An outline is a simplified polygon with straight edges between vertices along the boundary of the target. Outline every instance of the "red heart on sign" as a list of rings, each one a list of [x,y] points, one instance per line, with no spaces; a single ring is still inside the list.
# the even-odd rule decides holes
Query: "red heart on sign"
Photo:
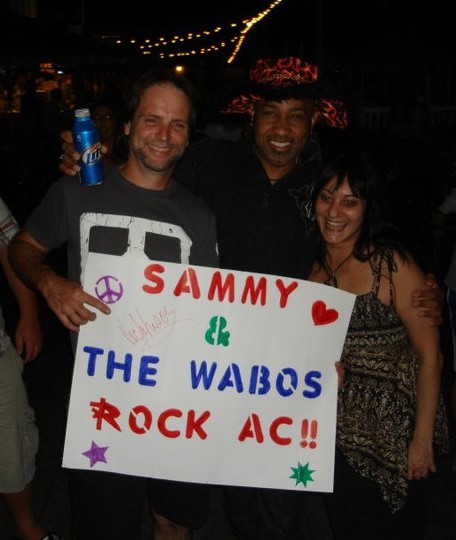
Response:
[[[323,325],[332,323],[338,319],[338,314],[337,310],[333,309],[327,309],[325,302],[319,300],[314,303],[312,307],[312,315],[313,321],[315,325]]]

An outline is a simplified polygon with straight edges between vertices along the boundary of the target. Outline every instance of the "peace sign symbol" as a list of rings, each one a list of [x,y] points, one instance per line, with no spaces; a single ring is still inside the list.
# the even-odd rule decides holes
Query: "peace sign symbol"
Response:
[[[102,301],[107,304],[112,304],[120,300],[123,295],[123,287],[119,280],[113,276],[109,275],[105,275],[98,280],[95,285],[95,291],[98,298]]]

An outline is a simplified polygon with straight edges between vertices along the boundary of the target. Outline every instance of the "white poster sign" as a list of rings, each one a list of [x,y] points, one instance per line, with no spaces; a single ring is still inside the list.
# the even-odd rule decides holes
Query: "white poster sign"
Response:
[[[84,289],[109,305],[112,313],[81,327],[76,355],[63,460],[64,467],[109,471],[141,476],[202,483],[332,492],[337,392],[337,376],[334,364],[340,357],[355,296],[327,286],[278,276],[151,261],[134,253],[121,257],[88,253]]]

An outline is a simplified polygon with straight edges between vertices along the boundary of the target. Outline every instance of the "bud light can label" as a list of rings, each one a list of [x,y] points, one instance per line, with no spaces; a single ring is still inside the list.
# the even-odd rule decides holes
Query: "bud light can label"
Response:
[[[96,143],[86,149],[82,154],[81,158],[81,162],[85,165],[91,166],[95,164],[100,160],[102,156],[101,151],[101,143]]]
[[[89,109],[77,109],[75,112],[75,122],[73,128],[73,133],[76,149],[81,155],[79,163],[81,169],[79,176],[81,184],[91,186],[97,185],[103,183],[104,179],[104,169],[98,130],[91,120]]]
[[[80,180],[82,184],[90,186],[101,184],[104,179],[104,174],[101,149],[101,144],[97,142],[84,149],[82,149],[81,156],[79,163],[81,170],[79,174]]]

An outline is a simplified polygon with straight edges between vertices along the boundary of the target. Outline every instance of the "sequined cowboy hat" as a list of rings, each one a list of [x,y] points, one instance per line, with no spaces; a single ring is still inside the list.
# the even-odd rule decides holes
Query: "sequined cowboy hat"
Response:
[[[227,114],[250,114],[256,101],[262,100],[279,101],[286,99],[300,99],[304,97],[315,99],[317,111],[317,122],[329,126],[343,129],[348,126],[347,109],[343,100],[324,95],[324,91],[318,80],[318,66],[308,63],[296,57],[273,59],[259,59],[250,71],[248,83],[240,94],[233,98],[221,112]]]

